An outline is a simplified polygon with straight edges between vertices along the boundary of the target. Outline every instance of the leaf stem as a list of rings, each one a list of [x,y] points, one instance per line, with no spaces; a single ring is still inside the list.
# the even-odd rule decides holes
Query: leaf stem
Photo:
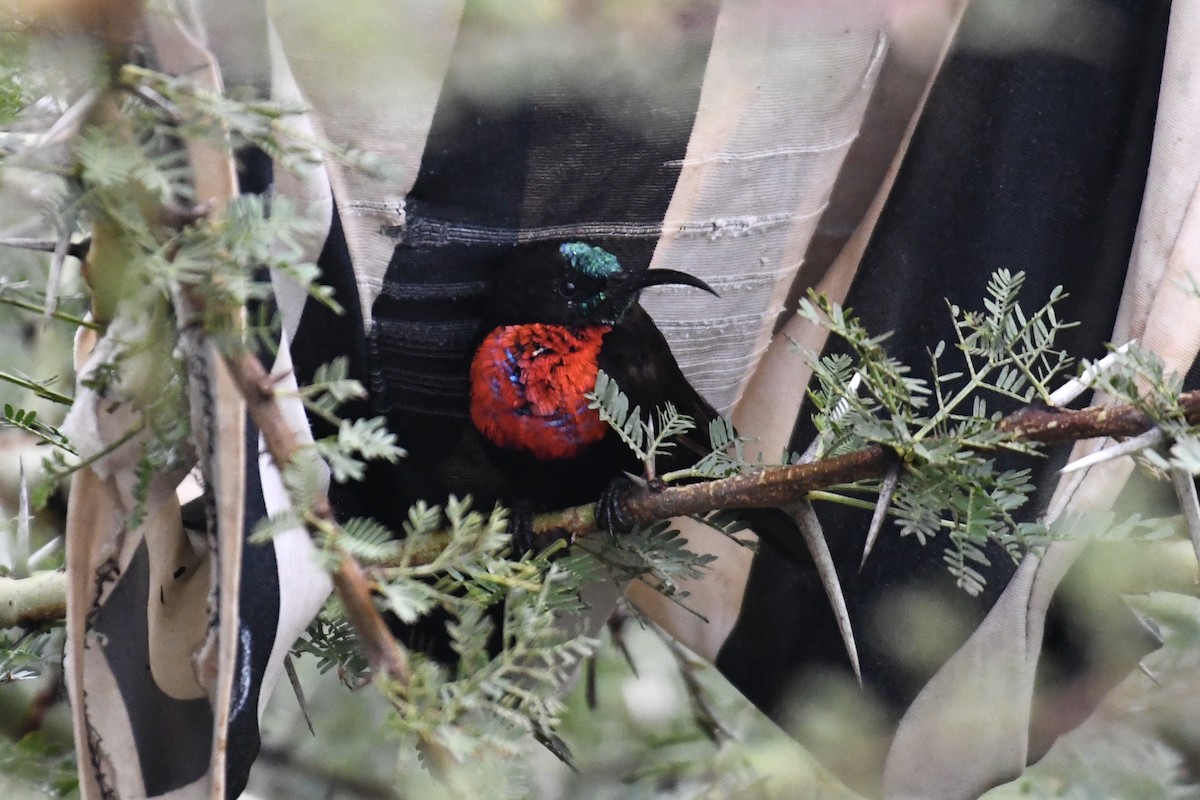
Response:
[[[829,502],[865,510],[875,510],[876,503],[863,500],[832,492],[821,490],[814,490],[807,493],[807,499],[811,501],[820,501]]]
[[[74,401],[72,397],[57,392],[48,388],[44,385],[28,379],[0,370],[0,380],[34,392],[37,396],[62,405],[70,406]]]
[[[53,318],[95,331],[102,332],[106,329],[102,324],[84,319],[55,309],[50,311],[48,315]],[[41,315],[45,313],[45,308],[35,303],[18,298],[12,297],[0,291],[0,304],[6,305],[35,313]]]

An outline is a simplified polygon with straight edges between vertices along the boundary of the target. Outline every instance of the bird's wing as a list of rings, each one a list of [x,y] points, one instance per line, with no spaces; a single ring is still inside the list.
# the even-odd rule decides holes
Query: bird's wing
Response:
[[[599,367],[616,381],[633,405],[639,406],[644,418],[669,404],[695,422],[695,428],[675,438],[675,447],[659,463],[659,472],[687,467],[709,452],[708,424],[719,415],[710,403],[693,388],[682,372],[666,340],[648,314],[636,304],[606,338],[599,360]]]

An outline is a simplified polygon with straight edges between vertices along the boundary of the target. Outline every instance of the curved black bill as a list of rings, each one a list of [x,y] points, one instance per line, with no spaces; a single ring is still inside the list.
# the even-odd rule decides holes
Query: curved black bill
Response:
[[[650,286],[675,284],[676,285],[686,285],[701,289],[719,297],[718,293],[703,280],[687,273],[670,269],[649,269],[630,276],[621,288],[626,291],[635,292]]]

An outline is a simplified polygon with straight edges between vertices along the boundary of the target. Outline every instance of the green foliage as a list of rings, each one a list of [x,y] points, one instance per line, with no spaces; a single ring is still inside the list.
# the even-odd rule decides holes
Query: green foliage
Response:
[[[627,579],[640,579],[668,597],[682,601],[688,594],[679,587],[679,581],[703,577],[708,567],[716,558],[710,554],[693,552],[687,548],[688,541],[667,520],[636,528],[632,531],[621,534],[616,540],[601,543],[579,542],[575,545],[588,552],[611,571]]]
[[[668,483],[684,479],[717,479],[731,476],[744,471],[748,466],[744,451],[745,439],[737,435],[731,421],[724,417],[717,417],[709,423],[709,436],[710,450],[689,468],[668,473],[662,476],[663,481]]]
[[[386,421],[382,416],[369,419],[340,420],[337,435],[315,442],[318,452],[330,467],[334,480],[340,482],[361,481],[365,474],[365,461],[380,459],[393,463],[406,454],[397,444],[395,435],[386,429]]]
[[[278,102],[216,94],[196,87],[185,77],[175,77],[126,63],[121,69],[117,80],[143,102],[138,111],[155,124],[169,128],[181,136],[223,140],[227,134],[232,136],[235,147],[249,144],[259,147],[283,169],[298,170],[331,158],[353,168],[385,178],[392,176],[378,157],[370,153],[308,136],[290,123],[306,112],[303,107],[285,105]]]
[[[22,75],[27,47],[27,40],[14,31],[0,31],[0,124],[6,124],[17,117],[34,99]]]
[[[170,283],[191,287],[205,299],[205,331],[221,340],[226,350],[235,351],[242,346],[240,335],[228,330],[230,311],[263,301],[273,296],[273,287],[263,271],[267,267],[301,287],[311,296],[337,312],[341,311],[331,288],[318,283],[319,271],[315,264],[298,260],[301,249],[299,237],[313,232],[314,222],[298,213],[285,198],[268,199],[257,195],[241,195],[231,200],[224,214],[215,218],[205,218],[183,228],[172,243],[173,253],[164,275]],[[221,276],[221,280],[212,280],[213,274]]]
[[[840,355],[819,359],[810,356],[819,386],[812,394],[821,441],[818,456],[871,442],[887,445],[907,459],[951,463],[966,448],[988,450],[1003,448],[1026,452],[1031,450],[992,430],[1000,413],[988,414],[984,392],[1027,402],[1037,399],[1049,402],[1052,381],[1061,379],[1072,364],[1070,356],[1055,347],[1055,335],[1074,324],[1058,320],[1053,306],[1065,296],[1057,287],[1045,305],[1029,316],[1015,300],[1024,280],[1024,274],[998,270],[989,283],[983,312],[967,311],[952,305],[950,310],[957,340],[954,347],[962,355],[965,371],[940,366],[947,345],[941,341],[931,350],[933,381],[909,377],[911,368],[894,360],[882,345],[888,336],[871,336],[849,312],[817,295],[801,301],[800,314],[825,326],[848,343],[856,358]],[[866,397],[846,389],[854,373],[860,374]],[[925,412],[932,399],[932,413]]]
[[[601,419],[609,424],[631,450],[651,469],[655,456],[667,453],[675,444],[672,439],[694,428],[694,422],[689,416],[679,413],[671,403],[666,403],[663,408],[654,411],[655,417],[648,421],[642,419],[640,407],[629,408],[629,399],[603,370],[599,370],[593,391],[585,394],[589,401],[589,408],[597,411]]]
[[[1053,305],[1064,297],[1058,288],[1038,311],[1028,315],[1017,301],[1024,275],[1000,270],[991,279],[982,312],[950,308],[964,370],[949,371],[940,365],[946,346],[940,342],[931,352],[934,380],[911,377],[912,369],[886,353],[887,335],[873,337],[851,313],[815,295],[801,303],[800,313],[844,339],[853,353],[811,359],[818,388],[811,393],[817,430],[816,457],[833,456],[878,443],[896,452],[907,466],[890,506],[903,535],[915,535],[922,543],[946,534],[945,563],[959,586],[973,594],[983,590],[987,543],[998,543],[1013,560],[1044,539],[1045,531],[1039,523],[1019,522],[1014,516],[1033,489],[1027,469],[999,469],[990,452],[1001,449],[1033,454],[1037,449],[996,431],[999,412],[988,413],[984,392],[1026,402],[1050,399],[1051,382],[1060,379],[1071,365],[1071,357],[1055,347],[1055,335],[1071,325],[1058,320]],[[600,373],[590,404],[653,473],[653,456],[694,425],[669,405],[659,413],[658,434],[608,376]],[[709,427],[711,450],[692,468],[662,476],[664,480],[721,478],[747,470],[742,443],[727,420],[717,419]],[[664,561],[685,574],[704,565],[672,553]],[[635,560],[668,591],[675,585],[670,573]],[[856,389],[855,375],[861,380],[862,392]],[[822,491],[821,498],[838,496]]]
[[[348,378],[348,357],[341,356],[317,367],[311,383],[298,389],[298,393],[308,411],[335,425],[340,424],[335,412],[344,402],[367,397],[367,392],[359,381]]]
[[[586,394],[589,404],[646,466],[647,477],[657,477],[665,483],[701,478],[712,479],[731,476],[745,469],[744,440],[738,437],[729,419],[718,417],[709,423],[709,438],[711,450],[697,461],[692,467],[657,475],[654,468],[654,459],[675,447],[677,438],[697,427],[692,417],[679,413],[672,403],[666,403],[662,409],[653,410],[651,419],[643,419],[640,407],[630,408],[630,399],[603,370],[599,370],[594,390]]]
[[[2,424],[17,428],[31,435],[41,443],[60,448],[73,455],[78,455],[64,435],[56,427],[46,424],[39,419],[36,411],[15,408],[10,404],[4,404]]]
[[[49,387],[58,381],[58,376],[39,381],[24,375],[16,375],[0,370],[0,380],[31,391],[36,396],[69,407],[73,401],[71,397],[62,394]]]
[[[557,728],[563,708],[562,696],[581,660],[593,652],[596,642],[584,636],[564,637],[556,624],[561,613],[579,611],[578,587],[567,572],[549,564],[536,581],[523,574],[509,588],[497,610],[496,620],[476,601],[452,608],[453,620],[447,627],[459,663],[451,670],[419,655],[414,662],[414,678],[397,704],[397,729],[437,741],[462,760],[484,750],[519,752],[518,746],[526,733]],[[474,731],[459,724],[478,715],[495,721]],[[497,625],[502,639],[502,649],[493,657],[486,650]]]
[[[1161,425],[1169,426],[1173,432],[1187,430],[1179,400],[1184,377],[1167,369],[1163,361],[1156,353],[1131,343],[1113,353],[1115,357],[1110,365],[1099,373],[1094,382],[1096,388],[1112,395],[1120,402],[1131,404],[1141,409]],[[1085,368],[1093,366],[1092,362],[1084,361]]]
[[[687,540],[667,521],[641,526],[601,545],[578,541],[575,547],[582,549],[612,572],[628,580],[642,580],[676,601],[682,601],[688,593],[680,591],[679,581],[700,578],[714,559],[712,555],[695,553],[687,548]],[[657,426],[642,418],[640,407],[632,407],[629,398],[606,373],[599,371],[594,392],[589,395],[590,405],[644,463],[648,477],[655,477],[654,457],[675,446],[673,439],[694,429],[695,423],[689,416],[679,414],[671,403],[654,412]],[[689,468],[669,472],[657,477],[665,483],[699,479],[715,479],[734,475],[748,468],[744,455],[744,440],[738,437],[730,420],[718,417],[709,423],[710,451]],[[700,519],[730,537],[745,527],[730,515],[718,512]]]
[[[304,637],[295,644],[292,651],[299,655],[307,654],[315,657],[322,673],[336,667],[340,678],[348,687],[359,688],[368,672],[368,664],[359,647],[354,632],[335,599],[331,599],[324,610],[311,623]]]
[[[37,677],[61,661],[62,634],[60,630],[50,628],[20,631],[16,629],[0,630],[0,684]]]
[[[351,519],[339,528],[317,511],[326,477],[320,456],[336,481],[360,480],[369,459],[393,461],[404,454],[381,419],[341,420],[337,407],[367,394],[338,358],[297,391],[308,410],[337,427],[337,434],[301,451],[283,475],[294,508],[259,525],[256,542],[303,524],[314,532],[327,567],[350,554],[367,569],[378,607],[406,625],[442,625],[457,659],[440,664],[417,648],[411,653],[411,680],[403,686],[379,681],[392,708],[391,730],[408,741],[436,743],[469,765],[523,753],[531,734],[552,738],[565,709],[560,698],[598,642],[573,632],[568,622],[583,610],[581,590],[599,580],[640,579],[682,602],[681,583],[702,575],[714,557],[693,552],[668,522],[646,526],[614,542],[599,536],[519,560],[511,558],[506,510],[475,511],[468,498],[413,506],[400,533],[368,519]],[[232,319],[272,295],[264,268],[284,276],[333,309],[340,309],[313,264],[302,261],[300,242],[313,231],[311,222],[283,200],[243,196],[216,217],[200,214],[182,142],[199,137],[259,146],[283,169],[330,156],[360,167],[373,167],[370,157],[300,135],[290,121],[301,109],[201,92],[185,80],[126,65],[117,75],[125,126],[87,126],[71,145],[77,162],[62,211],[116,241],[116,257],[96,282],[99,301],[107,291],[120,348],[85,384],[100,396],[134,400],[142,421],[88,463],[139,436],[132,524],[140,523],[152,479],[191,464],[194,449],[188,404],[203,393],[200,345],[212,340],[227,353],[244,352],[247,334]],[[1049,399],[1051,384],[1064,376],[1072,361],[1053,342],[1064,327],[1053,311],[1061,292],[1031,315],[1017,303],[1023,275],[999,271],[979,312],[951,307],[962,368],[945,366],[945,343],[931,350],[934,379],[920,380],[886,352],[886,336],[871,336],[848,311],[814,296],[800,310],[846,340],[853,355],[815,360],[813,402],[819,437],[817,456],[837,455],[876,442],[896,452],[906,466],[891,508],[902,532],[924,541],[947,538],[945,561],[961,587],[980,591],[986,546],[996,542],[1013,559],[1042,539],[1042,528],[1015,520],[1031,489],[1027,470],[1000,470],[992,456],[998,450],[1035,452],[995,432],[984,394],[1025,402]],[[1177,439],[1169,456],[1146,456],[1162,466],[1200,471],[1200,449],[1173,398],[1180,386],[1149,354],[1134,351],[1102,385],[1152,412]],[[696,424],[669,404],[644,416],[603,372],[588,400],[655,477],[654,463]],[[730,744],[704,763],[686,754],[630,775],[632,783],[650,787],[667,780],[694,780],[716,791],[748,791],[758,782],[746,750]],[[368,678],[368,667],[341,606],[332,600],[295,649],[356,687]],[[717,419],[707,429],[711,450],[691,468],[659,476],[666,482],[727,477],[753,468],[729,420]],[[58,657],[53,632],[0,632],[0,669],[20,679]],[[32,410],[5,405],[4,421],[54,446],[50,472],[60,477],[81,466],[66,459],[71,444]],[[33,741],[0,745],[0,771],[37,765],[39,780],[54,781],[54,756]],[[21,83],[0,61],[0,116],[27,102]],[[41,381],[1,374],[42,399],[68,401]],[[740,530],[737,516],[717,511],[704,520],[731,535]],[[278,322],[260,317],[249,325],[257,331],[273,331]],[[196,305],[205,311],[199,320],[185,318]],[[491,786],[499,795],[526,787]]]
[[[946,345],[940,341],[931,351],[932,381],[911,377],[911,368],[893,359],[885,350],[886,336],[871,336],[848,311],[815,295],[801,303],[800,313],[844,339],[855,356],[810,357],[818,387],[810,393],[818,435],[817,456],[836,455],[876,443],[895,451],[906,465],[890,507],[903,535],[915,535],[922,543],[946,535],[945,561],[958,586],[975,595],[985,582],[979,568],[989,565],[983,548],[993,541],[1014,559],[1044,539],[1045,531],[1039,523],[1018,522],[1013,514],[1026,503],[1032,488],[1027,469],[1001,470],[990,453],[999,449],[1034,454],[1037,447],[1015,441],[994,429],[1001,413],[987,410],[987,393],[1024,402],[1049,401],[1053,382],[1063,379],[1073,360],[1055,345],[1056,335],[1073,324],[1059,320],[1053,308],[1065,295],[1056,288],[1045,305],[1029,315],[1017,301],[1025,277],[999,270],[992,276],[982,311],[970,311],[951,305],[950,310],[963,369],[943,367]],[[854,375],[861,376],[862,392],[849,390]]]
[[[341,532],[344,536],[339,541],[341,548],[362,562],[367,564],[395,562],[401,555],[402,548],[394,533],[385,526],[369,518],[351,518],[342,525]]]
[[[417,741],[435,741],[461,759],[519,753],[528,734],[554,731],[563,711],[561,698],[581,660],[592,654],[597,642],[586,636],[564,634],[562,618],[581,612],[580,589],[608,576],[643,577],[670,594],[678,593],[678,580],[697,577],[713,557],[688,552],[683,539],[665,521],[617,540],[578,541],[573,553],[564,555],[549,551],[516,562],[508,558],[507,512],[499,507],[486,514],[471,509],[470,501],[451,497],[444,508],[419,504],[410,509],[402,539],[372,520],[351,519],[338,531],[327,530],[321,542],[327,554],[350,553],[371,569],[381,606],[407,626],[444,615],[449,643],[458,658],[453,665],[440,664],[418,651],[410,653],[412,678],[406,686],[391,693],[394,730]],[[338,603],[330,603],[296,651],[317,656],[323,671],[337,666],[344,681],[355,686],[363,681],[365,667]],[[293,478],[299,497],[306,491],[301,478]]]
[[[0,784],[5,779],[22,782],[50,798],[67,798],[79,796],[74,752],[51,744],[41,732],[33,732],[16,741],[0,736]]]
[[[147,235],[151,233],[154,220],[147,220],[142,203],[149,201],[164,206],[192,199],[193,193],[186,154],[154,138],[154,130],[141,125],[130,135],[124,131],[107,127],[91,126],[80,133],[76,152],[80,182],[84,188],[84,199],[119,222],[127,232]],[[154,239],[147,237],[141,243],[153,248]]]
[[[458,659],[455,665],[440,664],[418,651],[411,654],[412,680],[388,694],[394,707],[393,727],[398,733],[436,742],[460,758],[474,758],[484,751],[514,751],[528,732],[553,730],[563,709],[560,698],[580,659],[590,655],[595,643],[584,636],[564,636],[557,623],[561,615],[580,611],[580,573],[550,561],[548,553],[516,562],[508,558],[507,512],[498,507],[487,515],[471,509],[470,500],[450,498],[444,508],[419,504],[410,510],[403,540],[374,520],[350,520],[341,529],[327,530],[322,542],[328,554],[349,553],[373,568],[382,607],[409,626],[433,614],[445,615],[447,636]],[[339,605],[331,602],[297,651],[317,654],[324,670],[336,664],[350,683],[361,680],[363,667]],[[497,636],[503,645],[498,653],[490,649]]]
[[[1180,398],[1185,377],[1167,369],[1161,358],[1153,352],[1132,343],[1111,353],[1112,362],[1096,379],[1097,388],[1113,396],[1119,402],[1131,404],[1147,414],[1170,443],[1168,448],[1145,447],[1138,455],[1140,463],[1149,471],[1167,481],[1172,470],[1179,470],[1192,475],[1200,475],[1200,427],[1187,423]],[[1085,367],[1092,367],[1091,362],[1085,362]]]

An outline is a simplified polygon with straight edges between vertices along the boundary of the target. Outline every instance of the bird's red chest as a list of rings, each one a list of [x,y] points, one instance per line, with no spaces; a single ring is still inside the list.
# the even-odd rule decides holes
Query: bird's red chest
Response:
[[[570,459],[606,435],[607,426],[591,408],[584,394],[594,389],[598,367],[597,362],[604,335],[612,329],[604,325],[580,330],[555,325],[527,324],[500,327],[489,333],[477,351],[471,366],[471,419],[476,428],[494,444],[502,448],[525,451],[542,460]]]

